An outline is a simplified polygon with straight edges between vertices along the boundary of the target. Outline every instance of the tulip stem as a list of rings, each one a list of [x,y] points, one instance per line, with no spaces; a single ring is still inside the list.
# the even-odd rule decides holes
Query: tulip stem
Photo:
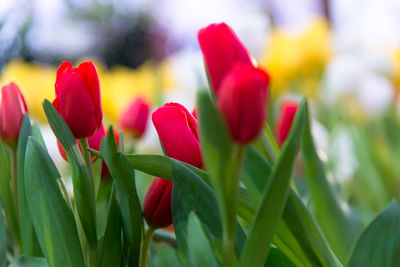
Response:
[[[154,235],[155,229],[152,227],[150,225],[144,237],[143,243],[141,248],[140,263],[140,267],[146,267],[148,262],[147,260],[149,252],[151,242]]]
[[[19,251],[19,247],[21,243],[19,229],[18,230],[19,222],[19,214],[18,193],[18,185],[17,164],[17,153],[16,149],[11,149],[11,180],[13,208],[14,209],[13,214],[15,221],[16,225],[14,225],[10,226],[11,231],[12,229],[14,240],[14,255],[18,257]]]
[[[94,175],[91,157],[90,153],[88,149],[89,147],[88,143],[87,138],[82,138],[84,139],[80,139],[81,147],[82,147],[82,151],[87,169],[88,169],[90,186],[91,188],[91,195],[92,205],[94,212],[95,215],[96,213],[96,204],[95,199],[96,201],[95,188]],[[89,253],[89,267],[96,267],[98,266],[97,259],[97,245],[90,245],[88,253]]]
[[[89,179],[91,190],[92,196],[92,200],[95,208],[95,198],[96,200],[95,193],[95,189],[94,174],[93,169],[90,152],[89,152],[88,148],[89,148],[88,142],[86,138],[82,139],[80,139],[81,146],[82,148],[82,152],[84,157],[85,163],[89,173]]]
[[[234,254],[236,230],[237,226],[236,219],[238,196],[237,198],[239,185],[241,175],[246,146],[242,145],[239,145],[236,151],[235,156],[235,164],[236,168],[234,185],[231,187],[234,192],[230,192],[231,196],[231,201],[226,201],[225,205],[227,211],[230,210],[230,212],[225,212],[225,225],[223,233],[223,267],[230,267],[234,265]],[[228,209],[228,204],[229,206],[233,205],[234,206]]]

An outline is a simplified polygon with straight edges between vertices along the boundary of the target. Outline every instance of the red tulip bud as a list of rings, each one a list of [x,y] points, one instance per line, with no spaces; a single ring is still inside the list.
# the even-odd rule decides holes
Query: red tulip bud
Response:
[[[97,73],[94,64],[90,61],[80,64],[78,68],[73,68],[71,62],[64,62],[58,67],[55,86],[56,97],[53,104],[60,114],[64,119],[74,135],[76,139],[87,138],[93,135],[100,126],[102,122],[102,112],[100,100],[100,88]]]
[[[144,202],[143,206],[143,210],[144,216],[149,225],[153,226],[154,228],[158,228],[165,227],[172,224],[171,196],[173,182],[160,178],[157,177],[156,176],[147,192]]]
[[[131,104],[128,108],[123,114],[120,119],[120,123],[122,130],[123,130],[131,134],[136,138],[140,138],[144,133],[146,129],[150,108],[144,99],[138,96]]]
[[[280,114],[276,124],[276,134],[278,141],[279,146],[282,146],[287,137],[289,133],[299,105],[298,102],[292,101],[286,101],[281,104]]]
[[[153,114],[152,119],[153,123],[158,133],[161,142],[165,151],[168,156],[195,166],[199,168],[203,168],[203,163],[198,135],[197,120],[190,114],[186,108],[179,104],[175,103],[169,103],[157,109]]]
[[[11,83],[2,87],[1,95],[0,110],[0,136],[3,141],[12,147],[15,148],[17,144],[18,138],[23,116],[28,110],[23,96],[19,89],[15,83]]]
[[[228,73],[222,82],[220,90],[217,95],[218,105],[227,122],[233,141],[244,144],[249,143],[255,139],[261,132],[266,117],[268,94],[269,75],[263,70],[254,66],[244,65],[239,63]]]
[[[212,24],[202,29],[198,33],[198,39],[203,55],[208,72],[212,88],[216,95],[220,89],[222,81],[225,76],[236,63],[240,62],[247,65],[252,65],[250,56],[247,50],[231,28],[226,23],[222,23],[218,24]]]

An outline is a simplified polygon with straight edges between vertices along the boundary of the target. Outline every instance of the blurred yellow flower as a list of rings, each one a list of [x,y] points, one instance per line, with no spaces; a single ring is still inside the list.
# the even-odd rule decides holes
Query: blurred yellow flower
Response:
[[[392,76],[395,87],[398,88],[400,87],[400,48],[393,52],[393,60],[394,66]]]
[[[294,34],[279,28],[276,29],[272,32],[270,41],[259,64],[267,69],[271,73],[272,95],[275,96],[287,90],[292,83],[301,86],[305,83],[298,80],[309,79],[305,84],[318,87],[318,79],[320,78],[322,69],[328,61],[332,53],[331,42],[331,33],[328,25],[325,19],[321,17],[315,17],[302,33]],[[307,92],[312,94],[311,96],[315,95],[316,88],[307,88]],[[315,82],[310,82],[309,78],[317,80]]]
[[[137,69],[132,69],[125,67],[118,66],[107,70],[99,61],[94,61],[99,76],[102,98],[103,112],[106,118],[112,122],[116,122],[118,117],[135,96],[141,95],[150,103],[156,103],[162,91],[166,88],[172,88],[174,83],[167,61],[157,66],[148,62]],[[47,66],[36,63],[27,63],[19,60],[15,60],[8,63],[5,67],[0,77],[0,85],[15,81],[21,89],[26,99],[30,115],[44,122],[47,121],[42,106],[43,99],[53,100],[55,96],[55,91],[54,86],[56,75],[56,67]]]
[[[140,95],[150,103],[155,104],[159,101],[160,95],[163,91],[173,87],[174,82],[167,61],[158,66],[156,66],[149,62],[147,62],[137,69],[135,70],[120,66],[112,68],[110,71],[99,73],[99,77],[102,90],[102,104],[103,110],[108,119],[114,122],[116,122],[119,116],[135,97]]]

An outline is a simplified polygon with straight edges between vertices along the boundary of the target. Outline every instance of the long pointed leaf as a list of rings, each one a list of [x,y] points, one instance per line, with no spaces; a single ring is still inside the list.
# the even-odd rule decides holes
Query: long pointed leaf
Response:
[[[222,226],[219,212],[217,208],[215,193],[201,178],[189,169],[178,162],[173,162],[172,166],[174,174],[174,185],[172,193],[172,206],[174,226],[179,247],[183,250],[186,250],[186,233],[188,217],[191,211],[194,211],[200,220],[214,236],[221,240],[222,236]],[[245,234],[238,224],[236,232],[236,251],[239,256],[245,239]]]
[[[96,220],[94,202],[92,196],[92,192],[89,179],[89,174],[75,139],[71,131],[61,116],[54,107],[47,99],[43,103],[44,110],[50,125],[54,133],[64,148],[71,164],[73,173],[72,178],[74,190],[74,195],[79,218],[83,227],[88,242],[91,247],[97,247],[97,239]]]
[[[41,247],[50,266],[57,267],[68,267],[72,266],[81,267],[85,267],[81,247],[73,214],[62,194],[58,185],[57,179],[60,175],[50,157],[41,145],[31,137],[29,137],[25,160],[25,184],[26,196],[29,210],[36,233]]]
[[[399,266],[400,260],[400,204],[394,199],[383,211],[379,216],[374,219],[360,237],[354,249],[348,265],[349,267],[368,266],[377,266],[384,267]]]
[[[305,122],[307,114],[307,109],[306,102],[303,101],[298,111],[287,141],[285,143],[271,174],[269,182],[264,191],[261,202],[244,248],[241,260],[241,266],[259,266],[264,263],[268,255],[270,243],[272,242],[276,227],[284,209],[289,191],[289,183],[293,173],[293,169],[300,142],[301,135]]]
[[[218,264],[214,254],[214,250],[211,245],[202,227],[201,223],[195,214],[192,212],[189,216],[187,228],[187,235],[188,249],[189,259],[191,263],[191,266],[197,267],[201,267],[205,266],[214,267],[218,266]]]
[[[22,251],[25,256],[40,256],[41,254],[40,247],[34,230],[29,211],[27,204],[25,188],[25,178],[24,174],[25,160],[25,154],[27,145],[28,137],[32,135],[32,130],[30,121],[29,116],[25,113],[21,126],[18,140],[17,153],[17,158],[18,166],[17,164],[18,186],[18,199],[20,223],[21,236],[22,246]]]
[[[111,127],[108,131],[107,137],[101,142],[101,151],[103,158],[109,169],[116,187],[122,218],[124,232],[127,239],[129,248],[128,256],[129,266],[137,266],[139,259],[139,254],[143,228],[143,221],[141,207],[137,193],[135,183],[134,169],[130,163],[123,154],[117,151],[117,144]]]
[[[346,205],[327,178],[324,166],[318,155],[312,138],[309,118],[307,117],[302,140],[301,149],[307,182],[310,190],[313,212],[332,249],[341,261],[343,262],[347,259],[361,228],[358,222],[351,221],[349,215],[342,207]]]
[[[121,255],[122,251],[121,236],[121,216],[117,200],[114,185],[111,193],[108,210],[107,223],[100,252],[100,267],[117,266],[121,266]]]

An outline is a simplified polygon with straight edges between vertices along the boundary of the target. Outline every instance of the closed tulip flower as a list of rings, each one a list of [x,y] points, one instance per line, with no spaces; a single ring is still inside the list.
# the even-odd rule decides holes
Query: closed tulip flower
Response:
[[[165,227],[172,224],[171,196],[173,186],[173,182],[160,178],[156,177],[153,181],[150,187],[147,192],[144,202],[143,206],[143,210],[144,216],[149,225],[150,225],[154,228],[158,228]]]
[[[200,146],[198,134],[197,120],[193,116],[186,108],[179,104],[175,103],[168,103],[156,110],[152,116],[152,120],[164,149],[168,156],[195,166],[199,168],[203,168],[203,163]]]
[[[241,64],[237,64],[227,75],[222,82],[220,90],[217,96],[218,106],[225,118],[230,131],[232,139],[238,143],[245,144],[249,143],[255,139],[260,133],[265,122],[268,100],[268,95],[269,75],[262,69],[251,66]]]
[[[13,148],[15,148],[17,144],[19,134],[22,121],[24,115],[28,110],[23,96],[18,87],[15,83],[11,83],[2,87],[1,95],[0,110],[0,136],[3,141],[4,142]]]
[[[150,107],[144,99],[138,96],[131,104],[121,117],[120,121],[121,129],[129,133],[136,138],[140,138],[145,132],[150,111]]]
[[[299,103],[294,101],[286,101],[281,104],[281,105],[279,118],[277,119],[276,128],[275,126],[277,139],[279,146],[282,146],[286,139],[289,133],[294,119],[299,105]]]
[[[56,97],[53,104],[65,121],[77,139],[87,138],[93,135],[100,126],[102,122],[102,112],[100,100],[100,88],[97,73],[94,64],[90,61],[81,63],[78,68],[74,68],[70,62],[63,62],[58,68],[56,77],[55,88]]]
[[[89,148],[99,151],[101,142],[105,135],[105,131],[103,125],[101,125],[99,129],[88,139],[88,142]],[[57,140],[57,144],[60,154],[64,160],[68,161],[68,159],[65,151],[61,143]],[[92,161],[94,161],[98,158],[92,154]],[[78,139],[77,141],[78,145],[81,151],[81,145]]]
[[[248,51],[230,27],[224,23],[219,24],[212,24],[202,29],[198,33],[198,39],[200,46],[208,72],[212,88],[216,94],[220,89],[221,83],[226,74],[230,71],[234,64],[239,62],[248,65],[253,65]]]

